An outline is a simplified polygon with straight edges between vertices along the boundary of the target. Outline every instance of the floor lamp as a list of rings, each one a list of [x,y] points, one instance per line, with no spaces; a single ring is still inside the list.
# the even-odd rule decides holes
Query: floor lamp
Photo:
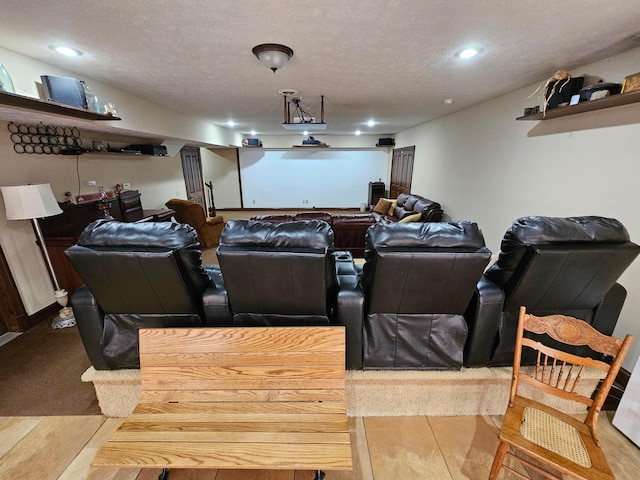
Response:
[[[54,296],[57,302],[62,307],[58,316],[52,321],[52,328],[59,328],[70,327],[76,324],[72,308],[67,306],[68,300],[68,292],[60,287],[52,265],[46,245],[37,219],[57,215],[62,213],[49,184],[0,186],[4,200],[7,220],[20,220],[31,219],[37,238],[41,245],[47,266],[55,287]]]

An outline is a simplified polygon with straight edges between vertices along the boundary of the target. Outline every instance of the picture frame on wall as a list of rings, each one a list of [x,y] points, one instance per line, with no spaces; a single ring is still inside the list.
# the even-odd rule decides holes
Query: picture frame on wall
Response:
[[[634,91],[640,90],[640,72],[634,74],[626,76],[624,80],[621,93],[628,93]]]

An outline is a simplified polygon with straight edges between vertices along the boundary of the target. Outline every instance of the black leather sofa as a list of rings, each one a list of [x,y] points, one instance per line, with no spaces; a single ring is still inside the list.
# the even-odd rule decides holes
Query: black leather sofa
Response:
[[[467,321],[465,313],[491,255],[477,224],[470,222],[432,223],[395,223],[374,225],[367,231],[365,261],[362,271],[362,282],[366,297],[364,328],[364,356],[363,365],[365,369],[427,369],[434,370],[459,369],[463,363],[463,353],[467,337]]]
[[[71,299],[80,335],[92,365],[97,370],[139,368],[138,343],[138,329],[145,327],[187,327],[213,325],[208,319],[214,318],[221,323],[228,311],[223,299],[218,298],[222,289],[222,279],[217,267],[202,267],[200,248],[195,230],[188,225],[166,222],[124,223],[116,221],[97,220],[85,228],[75,245],[66,250],[67,257],[85,283],[74,294]]]
[[[346,368],[351,369],[362,369],[362,324],[364,297],[352,257],[348,252],[334,251],[333,232],[327,222],[318,220],[309,220],[281,223],[258,222],[250,220],[229,221],[223,230],[217,253],[221,271],[224,278],[224,290],[220,298],[220,313],[228,303],[232,326],[318,325],[342,325],[346,327]],[[223,319],[212,319],[217,323],[224,323]]]
[[[605,334],[612,335],[626,296],[626,290],[616,281],[640,252],[640,247],[630,241],[627,229],[618,221],[611,218],[592,216],[562,218],[531,216],[518,219],[504,235],[498,260],[485,273],[468,311],[470,333],[465,352],[465,367],[512,365],[518,310],[521,305],[526,306],[528,312],[536,315],[563,314],[583,319]],[[577,347],[571,351],[585,355],[587,347]]]

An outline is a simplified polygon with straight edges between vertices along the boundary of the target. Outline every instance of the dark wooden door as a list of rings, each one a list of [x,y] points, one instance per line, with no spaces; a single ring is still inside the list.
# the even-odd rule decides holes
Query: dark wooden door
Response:
[[[9,331],[20,332],[26,330],[25,326],[27,315],[18,291],[10,271],[3,252],[0,247],[0,335]]]
[[[187,199],[201,204],[206,212],[207,210],[204,188],[201,159],[199,149],[191,147],[185,147],[181,149],[181,154],[183,174],[185,182]]]
[[[412,176],[415,150],[415,146],[393,149],[390,189],[390,198],[397,198],[400,193],[411,193],[411,188]]]

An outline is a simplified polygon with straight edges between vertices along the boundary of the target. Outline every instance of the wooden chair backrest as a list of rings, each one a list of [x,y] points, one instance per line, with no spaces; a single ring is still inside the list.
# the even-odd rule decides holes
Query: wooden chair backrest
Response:
[[[510,406],[518,390],[518,381],[529,383],[552,395],[585,404],[590,409],[584,422],[595,431],[595,424],[601,408],[616,377],[632,341],[633,337],[628,334],[624,340],[603,334],[584,321],[569,316],[555,315],[539,317],[526,313],[525,307],[520,307],[514,359],[514,374],[510,396]],[[612,363],[571,354],[549,347],[536,340],[524,337],[525,331],[537,334],[546,334],[555,340],[568,345],[577,346],[587,345],[593,350],[612,357]],[[595,368],[604,372],[604,379],[594,399],[578,393],[577,388],[581,380],[585,368]],[[523,347],[529,347],[537,351],[537,360],[533,370],[522,370],[520,364]]]
[[[226,402],[345,401],[345,327],[271,327],[205,328],[174,328],[140,329],[139,334],[142,390],[140,403],[179,402]]]

